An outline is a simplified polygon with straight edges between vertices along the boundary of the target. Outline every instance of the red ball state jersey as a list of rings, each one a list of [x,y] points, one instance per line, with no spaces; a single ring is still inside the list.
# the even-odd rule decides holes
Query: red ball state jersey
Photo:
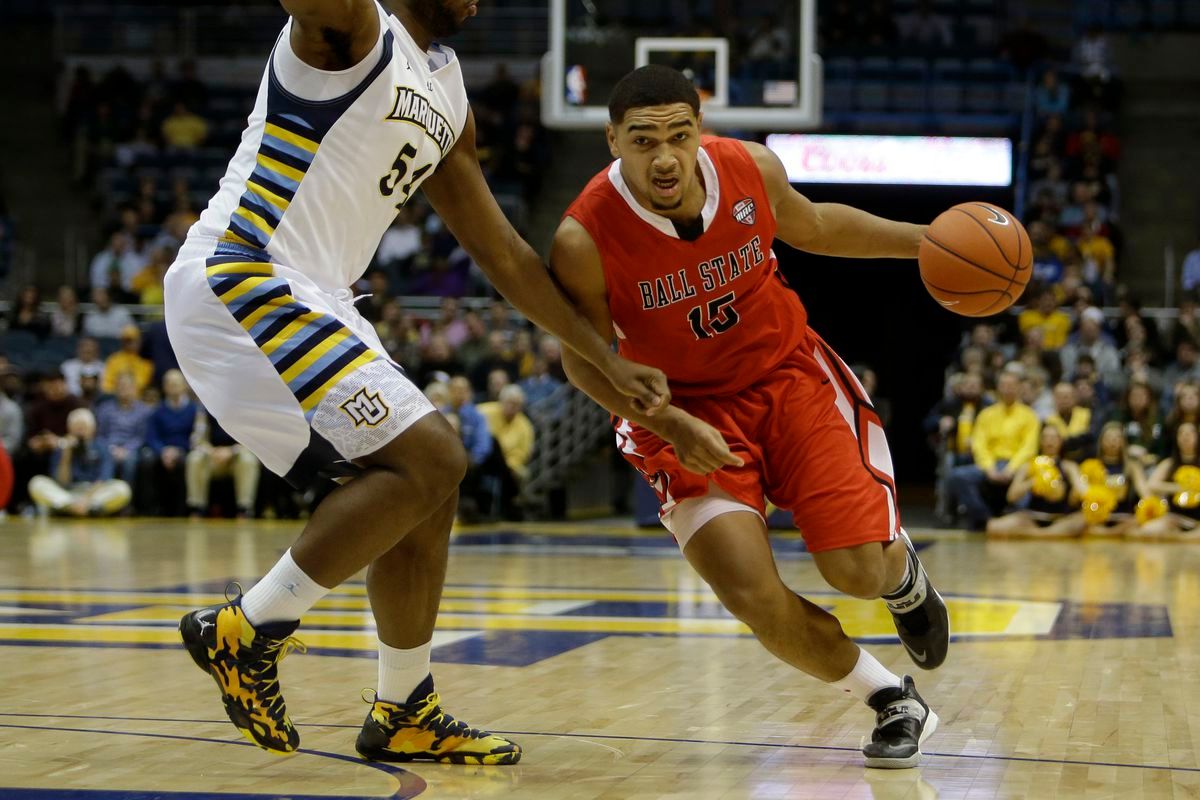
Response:
[[[759,167],[740,141],[715,137],[703,137],[697,163],[704,180],[707,198],[702,211],[703,233],[692,242],[680,238],[672,222],[641,207],[621,177],[619,160],[595,177],[565,213],[587,229],[599,252],[607,285],[609,306],[622,357],[659,368],[669,377],[672,393],[682,396],[737,393],[761,379],[797,349],[805,339],[808,316],[799,298],[783,281],[772,247],[777,227]]]

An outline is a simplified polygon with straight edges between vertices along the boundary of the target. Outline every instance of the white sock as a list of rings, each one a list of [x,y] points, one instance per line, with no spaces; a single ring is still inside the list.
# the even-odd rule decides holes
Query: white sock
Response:
[[[242,597],[242,610],[252,625],[285,621],[296,621],[330,591],[313,580],[294,562],[289,548],[269,572]]]
[[[412,691],[430,674],[431,641],[412,649],[401,649],[392,647],[380,641],[379,646],[377,699],[394,704],[405,704]]]
[[[841,679],[830,684],[834,687],[851,694],[858,699],[865,702],[872,695],[880,689],[904,686],[902,679],[888,670],[868,652],[860,648],[857,663],[850,673]]]

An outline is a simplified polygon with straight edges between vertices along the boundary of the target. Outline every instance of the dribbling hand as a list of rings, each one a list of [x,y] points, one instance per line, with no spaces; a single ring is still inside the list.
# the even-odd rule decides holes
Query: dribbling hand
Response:
[[[661,370],[625,359],[614,354],[605,370],[606,375],[613,386],[629,398],[636,411],[653,416],[669,406],[671,397],[666,377]]]

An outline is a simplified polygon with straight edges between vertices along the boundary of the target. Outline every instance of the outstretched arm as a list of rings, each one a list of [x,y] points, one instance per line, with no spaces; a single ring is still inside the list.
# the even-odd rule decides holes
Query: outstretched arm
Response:
[[[630,362],[617,356],[592,325],[567,300],[555,284],[541,259],[516,231],[501,210],[486,183],[476,155],[474,116],[470,113],[460,139],[422,186],[430,203],[462,246],[504,297],[533,322],[557,337],[585,360],[598,368],[621,394],[642,403],[642,409],[654,412],[670,403],[665,375],[659,370]]]
[[[757,164],[762,175],[778,225],[778,238],[795,248],[813,253],[854,258],[916,258],[920,241],[927,226],[887,220],[846,205],[831,203],[814,203],[794,189],[788,180],[785,167],[773,151],[758,143],[744,142],[746,148]]]
[[[293,52],[305,63],[317,69],[332,71],[347,69],[358,63],[370,53],[379,35],[378,15],[373,0],[280,0],[281,4],[293,20],[290,42]]]
[[[699,474],[708,474],[727,464],[740,466],[743,462],[731,453],[726,443],[715,429],[675,406],[668,406],[652,418],[644,414],[597,369],[573,351],[563,350],[563,366],[571,382],[609,412],[651,431],[676,446],[677,456],[684,467]],[[555,236],[549,266],[563,290],[600,336],[612,337],[613,326],[608,306],[607,289],[599,254],[591,236],[576,220],[569,218],[562,222]]]

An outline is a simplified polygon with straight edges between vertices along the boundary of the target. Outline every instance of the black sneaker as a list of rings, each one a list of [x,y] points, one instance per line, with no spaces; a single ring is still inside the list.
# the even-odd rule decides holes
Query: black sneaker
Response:
[[[928,578],[927,574],[907,534],[902,531],[901,536],[907,550],[911,580],[907,588],[895,594],[882,596],[892,614],[899,638],[915,664],[922,669],[931,670],[941,666],[948,653],[950,627],[946,605]]]
[[[879,690],[868,699],[867,703],[876,713],[876,726],[869,743],[863,747],[867,768],[904,769],[918,766],[921,754],[920,746],[937,728],[939,719],[917,692],[912,677],[904,676],[902,689],[894,687]]]

